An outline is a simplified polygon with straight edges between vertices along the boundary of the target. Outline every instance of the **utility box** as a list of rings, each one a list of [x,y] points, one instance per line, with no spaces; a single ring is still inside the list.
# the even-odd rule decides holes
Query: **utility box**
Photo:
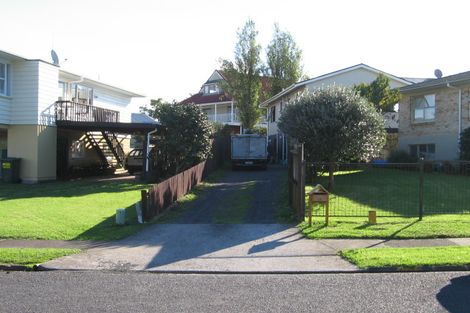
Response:
[[[2,181],[6,183],[19,183],[20,181],[20,165],[21,159],[19,158],[5,158],[0,161],[1,165]]]

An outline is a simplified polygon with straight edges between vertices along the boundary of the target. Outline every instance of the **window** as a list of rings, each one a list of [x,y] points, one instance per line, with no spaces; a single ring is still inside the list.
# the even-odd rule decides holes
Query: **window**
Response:
[[[9,83],[10,77],[9,79],[10,73],[10,67],[8,64],[0,63],[0,95],[9,96],[10,94],[10,88]]]
[[[276,120],[276,107],[274,104],[274,106],[270,108],[270,122],[275,122]]]
[[[413,156],[420,158],[424,158],[426,160],[433,160],[435,155],[435,144],[416,144],[408,146],[410,147],[410,155]]]
[[[85,156],[85,146],[84,141],[80,140],[76,140],[72,142],[71,147],[71,158],[74,159],[84,158]]]
[[[435,94],[426,95],[419,97],[415,97],[411,99],[411,105],[413,117],[413,121],[431,121],[435,119]]]
[[[218,84],[209,84],[204,86],[204,94],[215,94],[219,93],[219,89],[217,85]]]

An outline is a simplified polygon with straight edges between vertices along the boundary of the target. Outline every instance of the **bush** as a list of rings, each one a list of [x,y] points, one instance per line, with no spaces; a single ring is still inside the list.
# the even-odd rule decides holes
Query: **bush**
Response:
[[[417,157],[414,157],[412,156],[404,150],[396,150],[392,152],[391,152],[387,160],[391,163],[415,163],[418,161]]]
[[[463,160],[470,160],[470,127],[468,128],[467,128],[461,133],[460,140],[460,159]]]

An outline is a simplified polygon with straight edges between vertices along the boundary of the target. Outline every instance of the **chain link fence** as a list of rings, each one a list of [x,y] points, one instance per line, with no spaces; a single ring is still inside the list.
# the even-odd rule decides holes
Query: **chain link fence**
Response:
[[[360,217],[367,216],[370,210],[376,210],[377,216],[388,217],[411,217],[438,214],[470,214],[470,162],[454,161],[424,161],[417,163],[383,163],[379,164],[369,163],[311,163],[307,170],[310,175],[307,179],[306,194],[318,183],[330,189],[329,206],[329,216],[343,216]],[[325,216],[324,206],[313,206],[313,216]],[[334,172],[334,180],[333,189],[329,184],[329,170],[331,166]]]

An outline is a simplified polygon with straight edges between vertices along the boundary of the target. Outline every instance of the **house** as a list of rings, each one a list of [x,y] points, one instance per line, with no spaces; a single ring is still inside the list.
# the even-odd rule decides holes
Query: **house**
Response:
[[[191,103],[199,106],[208,117],[211,122],[224,124],[230,126],[233,134],[241,134],[243,130],[238,115],[236,104],[232,97],[223,90],[222,83],[226,79],[221,71],[215,70],[208,79],[202,86],[199,92],[187,98],[180,102],[182,104],[189,104]],[[262,121],[256,126],[266,127],[266,124],[263,117]],[[264,87],[267,85],[262,82]]]
[[[405,150],[414,156],[432,160],[454,160],[459,159],[459,140],[461,132],[470,126],[470,71],[430,80],[400,88],[402,95],[399,111],[400,126],[399,131],[399,149]]]
[[[276,95],[261,103],[259,107],[267,109],[269,150],[276,161],[285,162],[287,159],[288,150],[287,137],[278,129],[277,124],[283,110],[295,97],[304,92],[313,92],[317,89],[332,85],[339,85],[349,87],[362,83],[370,83],[376,79],[379,74],[384,74],[390,79],[390,88],[397,88],[409,85],[413,83],[412,79],[401,78],[384,72],[364,64],[359,64],[353,66],[329,73],[310,79],[296,83],[288,87]],[[385,119],[391,123],[385,126],[388,132],[392,134],[397,133],[398,119],[397,114],[390,113]],[[392,146],[386,149],[391,150]],[[384,151],[385,154],[390,151]],[[389,135],[392,137],[397,135]]]
[[[2,157],[20,158],[20,177],[23,182],[30,183],[55,179],[70,169],[92,167],[107,168],[122,165],[128,139],[130,134],[139,134],[145,137],[160,126],[157,122],[150,118],[143,122],[140,115],[132,112],[131,108],[135,99],[142,98],[142,95],[97,81],[63,70],[59,65],[36,59],[29,59],[0,50],[0,148]]]

